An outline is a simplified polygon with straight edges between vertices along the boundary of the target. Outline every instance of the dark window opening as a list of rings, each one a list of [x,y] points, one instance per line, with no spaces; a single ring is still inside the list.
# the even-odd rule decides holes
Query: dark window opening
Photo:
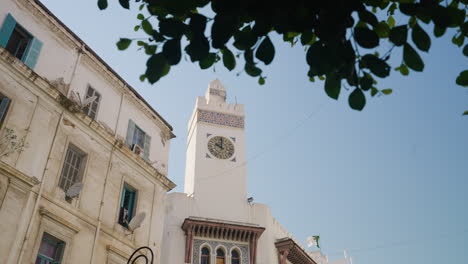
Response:
[[[133,188],[125,184],[122,193],[120,210],[118,223],[127,228],[128,228],[128,225],[133,217],[135,212],[136,204],[136,197],[137,191]]]
[[[22,28],[18,25],[16,25],[10,37],[6,46],[6,50],[19,59],[23,59],[23,57],[27,49],[29,44],[33,37],[29,34]]]
[[[7,97],[0,93],[0,127],[2,126],[4,121],[7,114],[7,113],[11,100]]]
[[[92,119],[96,119],[96,117],[101,96],[95,89],[89,86],[86,94],[85,99],[86,100],[94,96],[97,98],[90,103],[85,106],[83,110],[85,114],[92,118]]]
[[[225,254],[224,250],[223,250],[220,248],[218,248],[216,252],[216,264],[225,264]]]
[[[207,247],[203,247],[205,248],[202,248],[201,253],[201,264],[210,264],[210,251]]]
[[[44,233],[41,242],[38,254],[36,260],[35,264],[60,264],[62,260],[65,247],[66,243],[52,236],[47,233]]]
[[[237,250],[233,250],[231,253],[232,258],[231,259],[231,264],[240,264],[240,255],[238,251]]]

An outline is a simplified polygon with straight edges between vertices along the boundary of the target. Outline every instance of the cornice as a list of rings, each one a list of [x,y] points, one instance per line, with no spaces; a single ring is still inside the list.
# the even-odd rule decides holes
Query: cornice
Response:
[[[39,214],[44,217],[44,216],[49,218],[59,223],[76,233],[80,232],[80,228],[61,217],[46,209],[44,208],[46,207],[41,206],[39,210]]]
[[[0,161],[0,172],[5,175],[11,179],[10,181],[19,187],[24,191],[32,190],[31,189],[31,188],[39,183],[38,179],[34,177],[30,177],[13,167],[6,163],[2,161]]]
[[[277,247],[278,252],[278,256],[279,264],[287,264],[286,260],[293,264],[317,264],[299,245],[295,243],[293,239],[289,238],[284,238],[279,240],[275,244],[276,249]]]

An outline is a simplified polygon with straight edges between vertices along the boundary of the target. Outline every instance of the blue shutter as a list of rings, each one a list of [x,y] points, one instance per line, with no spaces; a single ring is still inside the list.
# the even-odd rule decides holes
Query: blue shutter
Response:
[[[1,45],[4,49],[5,48],[12,33],[16,25],[16,21],[15,20],[11,15],[12,14],[8,14],[5,19],[1,29],[0,30],[0,47]]]
[[[149,156],[151,141],[151,137],[147,134],[145,134],[144,149],[144,159],[148,160],[149,162]]]
[[[22,60],[29,68],[34,69],[42,47],[43,43],[36,38],[33,38],[30,44],[29,45],[28,50],[24,56],[23,56]]]
[[[135,198],[135,192],[133,191],[129,191],[129,196],[128,213],[128,221],[130,222],[133,217],[134,210]]]
[[[122,192],[121,201],[121,207],[122,209],[124,205],[125,195],[127,191],[128,190],[124,187]]]
[[[131,148],[132,147],[134,134],[135,128],[135,123],[130,119],[129,121],[127,133],[126,143],[129,148]]]
[[[1,98],[0,105],[0,125],[4,119],[6,115],[7,111],[10,101],[10,99],[5,97],[3,98]]]

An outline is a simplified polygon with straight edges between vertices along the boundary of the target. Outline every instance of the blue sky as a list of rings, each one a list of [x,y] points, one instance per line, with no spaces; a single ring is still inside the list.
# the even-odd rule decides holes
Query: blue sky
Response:
[[[393,72],[390,77],[379,82],[381,88],[395,89],[391,95],[369,99],[363,112],[352,111],[347,104],[346,90],[336,102],[326,96],[321,83],[308,82],[304,50],[300,45],[293,48],[273,37],[276,48],[276,56],[272,64],[264,70],[268,80],[264,86],[258,86],[257,80],[242,74],[235,76],[241,67],[229,72],[220,64],[214,70],[200,70],[197,65],[184,60],[154,86],[139,82],[138,77],[144,70],[146,58],[133,44],[128,51],[121,52],[114,46],[119,37],[131,37],[142,36],[132,31],[136,22],[135,11],[122,10],[114,0],[105,12],[97,10],[96,1],[43,0],[43,3],[144,96],[161,115],[172,124],[177,138],[172,140],[169,170],[170,177],[178,186],[175,191],[182,191],[185,161],[186,127],[197,96],[203,95],[210,80],[219,78],[228,89],[228,101],[245,104],[247,144],[249,194],[258,202],[269,204],[278,220],[302,242],[308,235],[321,235],[322,250],[332,258],[339,257],[346,248],[356,264],[388,264],[396,262],[403,264],[468,263],[468,145],[468,117],[461,116],[462,111],[468,110],[468,89],[456,85],[454,81],[459,72],[466,69],[466,57],[450,42],[453,32],[448,32],[444,38],[434,40],[429,54],[421,54],[427,65],[423,73],[411,72],[407,78]],[[392,54],[396,61],[401,60],[401,51]]]

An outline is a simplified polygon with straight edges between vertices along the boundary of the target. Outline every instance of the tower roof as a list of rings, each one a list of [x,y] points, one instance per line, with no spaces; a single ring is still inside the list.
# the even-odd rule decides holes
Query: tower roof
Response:
[[[216,79],[210,82],[207,90],[205,96],[208,102],[212,101],[221,102],[226,102],[226,90],[224,86],[222,84],[220,80]]]

